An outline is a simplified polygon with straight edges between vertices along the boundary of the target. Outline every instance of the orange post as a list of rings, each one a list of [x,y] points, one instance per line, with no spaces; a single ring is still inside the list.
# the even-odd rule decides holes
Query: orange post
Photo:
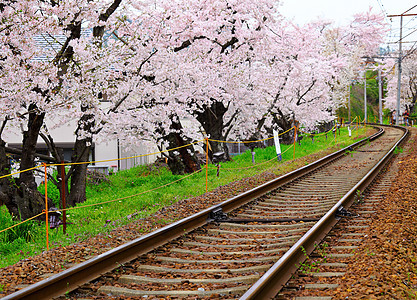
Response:
[[[359,129],[360,121],[360,117],[358,117],[357,126],[357,137],[359,134]]]
[[[293,147],[294,145],[293,156],[293,161],[295,158],[295,150],[296,138],[297,130],[297,126],[294,126],[294,143]]]
[[[46,223],[46,245],[48,251],[49,249],[49,224],[48,209],[48,205],[47,188],[47,167],[46,163],[43,163],[45,176],[45,205]]]
[[[209,157],[208,154],[209,148],[209,144],[208,137],[206,137],[206,193],[208,190],[208,161]]]

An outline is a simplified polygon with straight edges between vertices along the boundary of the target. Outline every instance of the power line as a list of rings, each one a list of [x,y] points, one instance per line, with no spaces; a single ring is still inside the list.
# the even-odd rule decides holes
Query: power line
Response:
[[[415,43],[417,41],[403,41],[400,43],[405,44]],[[387,42],[387,44],[396,44],[400,42],[398,41],[394,42]]]
[[[412,18],[411,18],[409,22],[403,26],[406,28],[407,25],[411,22],[415,20],[416,20],[417,17],[416,16]]]
[[[382,2],[382,0],[376,0],[381,10],[381,11],[386,19],[389,21],[388,16],[387,18],[387,13],[384,6]]]
[[[403,43],[402,39],[403,39],[409,36],[415,32],[417,31],[417,29],[414,29],[412,32],[407,34],[407,35],[400,37],[400,39],[395,43],[399,43],[399,42]]]

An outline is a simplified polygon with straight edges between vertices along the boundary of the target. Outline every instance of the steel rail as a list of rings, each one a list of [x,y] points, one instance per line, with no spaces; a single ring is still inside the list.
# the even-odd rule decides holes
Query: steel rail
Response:
[[[325,165],[334,160],[339,158],[349,151],[377,138],[383,134],[384,130],[378,126],[379,131],[374,134],[338,151],[328,155],[308,165],[302,167],[285,175],[279,177],[216,205],[136,239],[88,260],[66,270],[2,298],[3,300],[18,299],[50,299],[54,297],[62,295],[75,289],[84,284],[89,282],[110,271],[165,243],[193,230],[211,221],[210,217],[212,213],[220,208],[226,213],[261,196],[289,182]]]
[[[404,134],[383,158],[345,195],[298,241],[243,295],[241,296],[240,300],[259,299],[273,299],[306,258],[305,254],[309,255],[328,233],[338,221],[340,219],[337,215],[339,208],[349,208],[353,202],[358,191],[363,192],[369,184],[373,181],[380,171],[390,159],[394,153],[395,148],[403,142],[409,134],[408,129],[397,126],[392,126],[403,130]]]

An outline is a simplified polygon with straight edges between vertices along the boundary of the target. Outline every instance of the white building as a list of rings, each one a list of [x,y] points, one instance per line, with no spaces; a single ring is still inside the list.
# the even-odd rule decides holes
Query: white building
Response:
[[[158,156],[154,154],[153,155],[141,156],[147,154],[154,153],[158,151],[156,147],[150,147],[143,145],[138,146],[132,151],[120,144],[117,138],[109,138],[102,142],[94,142],[90,156],[89,161],[95,162],[89,165],[89,169],[96,169],[101,171],[107,173],[111,170],[115,172],[121,170],[128,169],[137,165],[149,164],[154,162]],[[56,146],[63,149],[65,161],[70,162],[73,148],[75,140],[75,136],[74,132],[77,124],[77,120],[74,120],[62,126],[49,130],[51,135],[54,139]],[[11,133],[8,137],[6,146],[19,149],[22,149],[22,134],[17,132],[17,128],[11,132],[15,131],[15,134]],[[45,142],[39,137],[36,149],[37,154],[51,155]],[[51,122],[46,121],[47,125]]]

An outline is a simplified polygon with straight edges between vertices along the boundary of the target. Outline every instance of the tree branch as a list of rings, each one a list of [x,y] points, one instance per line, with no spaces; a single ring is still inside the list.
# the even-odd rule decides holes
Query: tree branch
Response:
[[[119,6],[122,0],[115,0],[107,9],[105,13],[100,14],[99,19],[101,21],[102,21],[106,22],[109,18],[116,10]],[[93,36],[96,38],[101,38],[104,34],[104,26],[95,26],[93,29]]]
[[[195,37],[190,40],[187,40],[183,42],[182,43],[179,47],[175,47],[174,49],[174,53],[175,52],[181,51],[181,50],[186,48],[192,44],[195,40],[203,39],[207,39],[207,37],[203,36],[197,36],[199,37]]]
[[[228,136],[228,135],[233,127],[233,122],[236,118],[239,112],[240,111],[236,110],[233,115],[232,115],[230,119],[224,127],[227,128],[225,133],[224,136],[225,140]]]
[[[300,96],[299,97],[298,101],[297,102],[297,106],[301,104],[301,101],[307,93],[311,91],[311,90],[315,84],[316,80],[313,80],[312,83],[304,93]]]
[[[232,37],[231,40],[230,40],[223,45],[222,44],[221,48],[222,46],[221,53],[225,53],[223,52],[230,46],[232,46],[239,41],[236,37]]]

